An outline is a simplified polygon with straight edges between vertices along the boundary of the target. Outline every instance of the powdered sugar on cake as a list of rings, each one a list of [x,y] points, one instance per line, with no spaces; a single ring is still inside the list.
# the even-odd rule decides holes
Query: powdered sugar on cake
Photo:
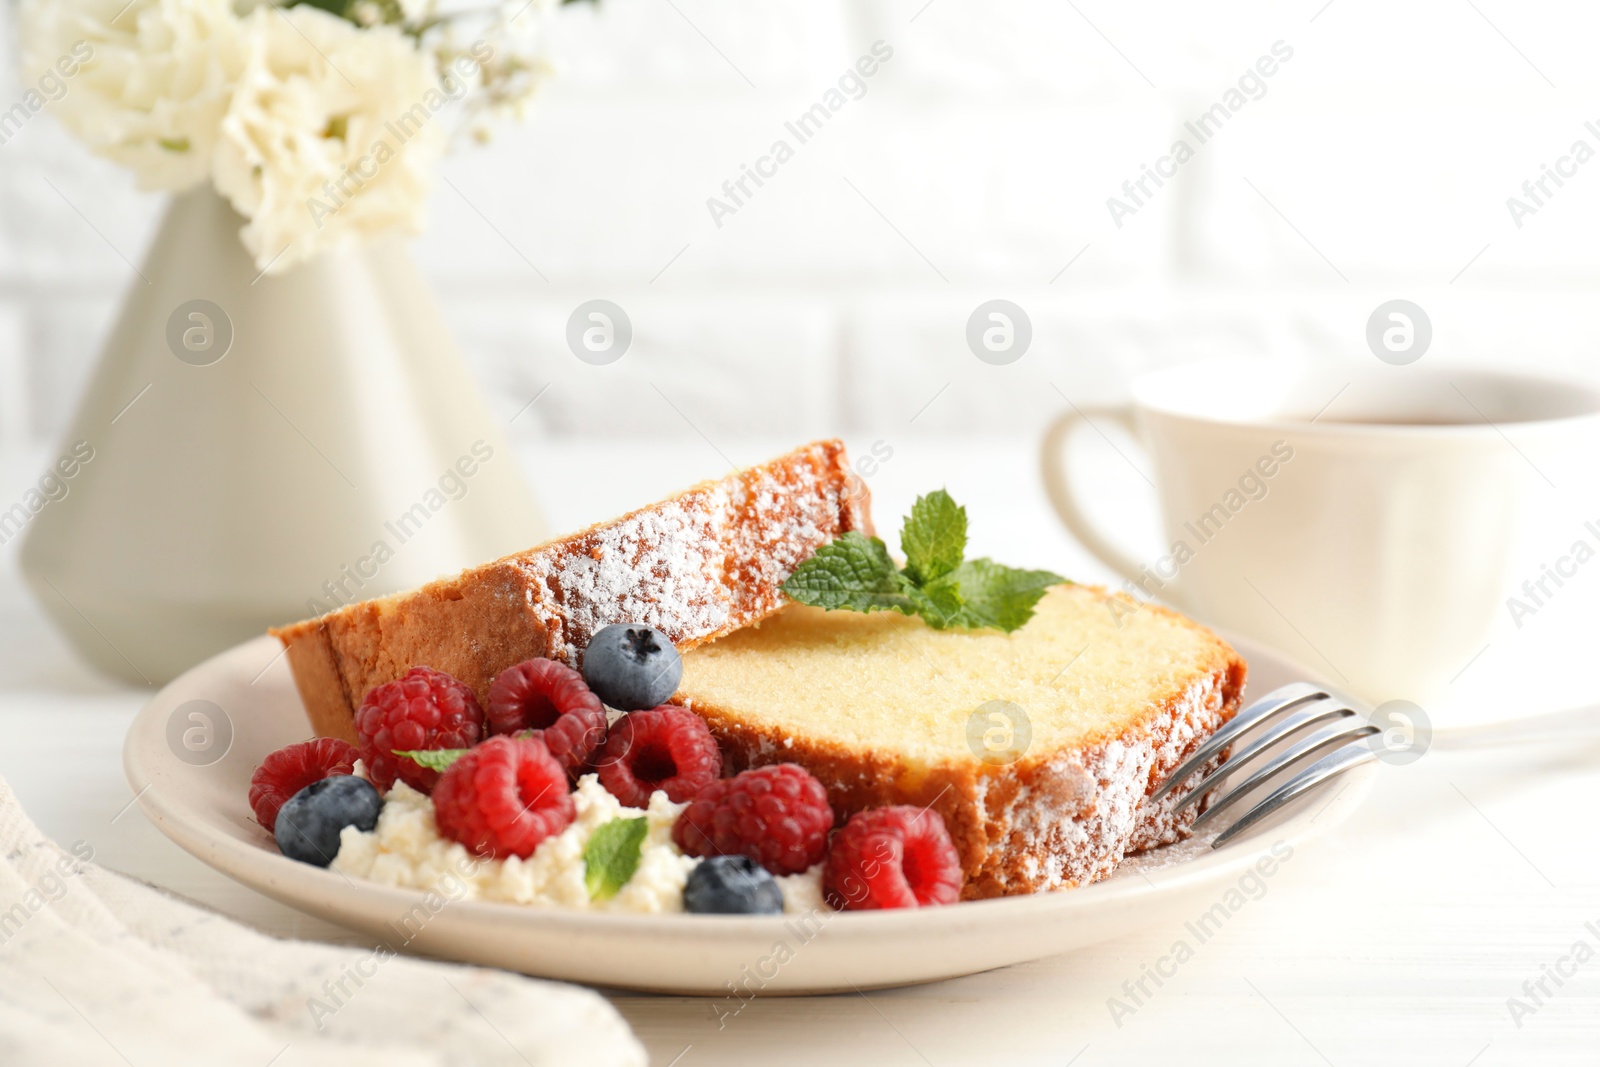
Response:
[[[1166,720],[1092,748],[1060,757],[1035,771],[1035,786],[1023,786],[995,821],[1000,831],[991,835],[992,853],[1009,855],[1008,866],[983,869],[979,874],[1011,893],[1056,889],[1087,884],[1109,875],[1126,854],[1181,840],[1197,811],[1189,809],[1177,816],[1172,809],[1180,790],[1152,806],[1146,798],[1150,788],[1179,763],[1201,738],[1213,732],[1223,721],[1224,696],[1220,676],[1200,677],[1171,704]]]
[[[778,586],[806,557],[843,530],[864,526],[863,512],[849,496],[823,446],[811,446],[810,462],[758,467],[569,538],[570,551],[562,555],[534,554],[518,562],[533,582],[543,610],[553,620],[550,655],[576,665],[578,652],[601,627],[621,621],[651,624],[683,648],[734,629],[736,622],[772,612],[783,604]]]
[[[727,511],[728,491],[719,485],[642,511],[578,537],[571,553],[560,560],[538,555],[522,564],[545,594],[544,604],[561,626],[552,633],[551,656],[572,662],[596,631],[618,620],[654,625],[676,643],[688,635],[718,631],[728,624],[731,600],[719,581],[724,551],[717,538],[718,518]]]

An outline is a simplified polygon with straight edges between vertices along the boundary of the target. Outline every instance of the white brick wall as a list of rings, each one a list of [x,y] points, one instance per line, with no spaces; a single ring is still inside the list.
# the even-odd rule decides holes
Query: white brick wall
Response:
[[[1600,161],[1590,164],[1519,230],[1504,201],[1568,147],[1600,113],[1592,95],[1600,74],[1585,50],[1600,29],[1600,11],[1574,3],[1428,2],[1395,7],[1366,0],[1217,4],[943,0],[740,3],[730,0],[607,0],[561,10],[552,45],[562,70],[529,123],[450,160],[432,206],[432,227],[415,247],[494,406],[508,420],[547,384],[550,390],[513,427],[520,434],[705,435],[1031,431],[1062,404],[1057,388],[1081,403],[1117,399],[1135,371],[1221,352],[1298,357],[1362,356],[1365,316],[1382,300],[1404,295],[1430,310],[1436,330],[1432,359],[1533,365],[1600,378],[1600,324],[1587,289],[1599,280]],[[0,441],[37,441],[59,433],[132,273],[162,207],[40,115],[0,151]],[[867,87],[734,215],[715,226],[704,204],[880,38],[895,50]],[[1295,50],[1253,99],[1120,229],[1104,205],[1280,39]],[[591,368],[565,350],[563,326],[574,306],[596,296],[621,303],[635,323],[634,346],[618,365]],[[989,367],[967,352],[962,331],[973,307],[995,296],[1019,302],[1033,318],[1034,347],[1016,366]],[[0,20],[1,100],[16,99],[11,24]]]

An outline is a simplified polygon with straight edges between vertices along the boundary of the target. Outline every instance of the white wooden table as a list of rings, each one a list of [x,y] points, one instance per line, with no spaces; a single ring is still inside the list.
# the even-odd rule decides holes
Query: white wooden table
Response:
[[[1114,1019],[1108,1003],[1183,934],[1179,926],[1161,927],[1077,953],[946,983],[866,995],[758,1000],[720,1029],[708,1000],[618,994],[614,1000],[660,1064],[1050,1064],[1471,1064],[1594,1063],[1600,1060],[1600,853],[1593,803],[1600,786],[1600,741],[1489,752],[1431,752],[1409,767],[1386,767],[1367,806],[1350,823],[1299,851],[1236,916],[1133,1013]],[[0,572],[0,770],[44,831],[64,843],[87,840],[99,862],[219,909],[276,935],[359,942],[358,936],[292,911],[209,870],[162,837],[131,803],[119,762],[123,733],[145,695],[92,676],[49,629],[15,577],[12,552]],[[943,484],[971,511],[975,547],[1008,563],[1047,566],[1088,581],[1110,578],[1058,529],[1034,483],[1032,445],[1021,441],[958,446],[904,438],[872,483],[880,525],[891,531],[916,493]],[[541,493],[550,519],[563,529],[613,514],[720,469],[717,453],[699,441],[649,448],[649,470],[636,446],[546,445]],[[0,456],[0,489],[21,488],[43,456]],[[1596,955],[1558,985],[1544,975],[1578,943]],[[1534,1012],[1514,1020],[1507,1001],[1543,978],[1548,994]],[[781,450],[783,442],[717,444],[738,462]],[[1141,515],[1131,495],[1119,510],[1132,530]],[[1551,680],[1552,690],[1570,691],[1580,675]],[[1573,663],[1570,671],[1592,673],[1593,657]]]

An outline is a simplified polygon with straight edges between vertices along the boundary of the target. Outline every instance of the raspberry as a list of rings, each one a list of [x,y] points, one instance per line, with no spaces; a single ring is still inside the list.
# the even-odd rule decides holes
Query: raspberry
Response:
[[[441,672],[425,667],[414,667],[399,679],[376,687],[367,694],[355,718],[360,753],[374,786],[386,793],[398,778],[421,792],[430,793],[439,777],[439,772],[419,766],[412,760],[394,756],[394,751],[470,748],[483,736],[484,715],[472,691],[466,685]]]
[[[606,738],[607,715],[598,697],[592,693],[578,672],[556,661],[541,658],[528,660],[502,671],[492,682],[488,696],[487,720],[490,733],[498,735],[532,730],[534,739],[543,740],[552,754],[572,778],[576,778]]]
[[[928,809],[909,806],[892,806],[863,811],[853,815],[832,841],[823,874],[823,890],[829,905],[842,910],[864,910],[914,907],[954,903],[959,899],[963,876],[958,857],[942,818]]]
[[[258,823],[270,832],[274,830],[278,811],[285,802],[306,786],[331,776],[352,774],[358,751],[346,742],[335,738],[320,738],[311,741],[290,745],[270,753],[256,769],[251,778],[249,801]]]
[[[651,794],[657,789],[665,791],[669,799],[678,804],[696,796],[704,787],[720,778],[721,753],[705,722],[692,711],[672,706],[665,706],[630,713],[618,721],[609,733],[596,769],[602,785],[625,806],[642,809],[648,806]]]
[[[564,771],[542,741],[502,736],[489,739],[456,760],[440,777],[432,795],[437,826],[441,834],[480,855],[498,859],[530,856],[542,841],[564,830],[575,818],[575,807]]]
[[[687,855],[700,856],[741,854],[754,860],[776,876],[805,871],[823,858],[827,835],[835,821],[822,784],[801,766],[785,763],[745,771],[734,777],[712,782],[696,796],[674,826],[674,840]]]

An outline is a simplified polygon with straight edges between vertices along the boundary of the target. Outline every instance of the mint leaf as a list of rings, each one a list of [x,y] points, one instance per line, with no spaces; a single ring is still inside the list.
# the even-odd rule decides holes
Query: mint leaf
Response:
[[[816,551],[811,558],[800,564],[783,584],[783,593],[797,602],[830,610],[844,609],[865,612],[880,610],[897,610],[909,615],[917,612],[907,593],[908,583],[896,568],[882,540],[866,537],[856,531],[850,531]]]
[[[953,579],[948,577],[919,588],[913,587],[909,594],[918,612],[931,628],[942,630],[954,626],[958,627],[971,625],[965,622],[964,603],[959,586]]]
[[[967,516],[964,508],[956,504],[944,489],[939,489],[918,498],[902,526],[900,545],[906,559],[905,574],[912,582],[920,586],[936,580],[961,566],[967,539]]]
[[[998,564],[985,557],[965,562],[945,580],[953,582],[959,591],[960,611],[954,620],[946,624],[972,628],[993,627],[1009,633],[1021,627],[1032,617],[1035,606],[1050,586],[1064,583],[1066,579],[1049,571],[1017,569]]]
[[[462,748],[460,749],[414,750],[392,750],[395,756],[407,758],[422,767],[442,772],[470,750]]]
[[[629,881],[637,869],[648,828],[647,816],[625,819],[614,819],[598,827],[591,836],[583,852],[585,884],[591,899],[604,900],[611,898]]]
[[[783,591],[791,600],[829,610],[843,609],[864,612],[891,610],[922,617],[931,628],[998,629],[1010,634],[1027,622],[1047,589],[1068,580],[1049,571],[1009,568],[985,558],[963,562],[967,536],[967,513],[942,488],[917,499],[901,530],[901,547],[907,559],[904,570],[898,569],[882,541],[852,530],[817,550],[814,556],[800,565],[783,584]]]

